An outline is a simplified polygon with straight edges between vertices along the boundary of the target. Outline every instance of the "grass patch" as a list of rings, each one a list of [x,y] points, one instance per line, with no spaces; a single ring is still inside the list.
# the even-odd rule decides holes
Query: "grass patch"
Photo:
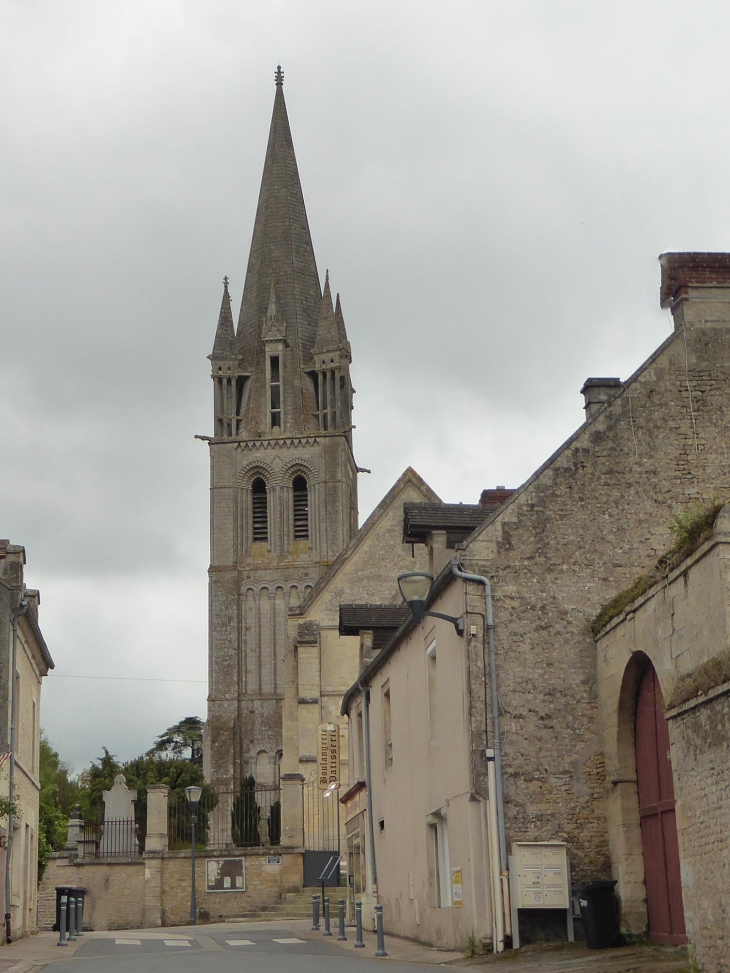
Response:
[[[717,656],[700,665],[692,672],[684,675],[679,678],[668,700],[667,708],[672,708],[709,691],[722,684],[730,681],[730,650],[727,649]]]
[[[651,570],[637,577],[630,586],[617,594],[613,599],[603,606],[591,623],[591,631],[594,638],[631,603],[664,578],[711,536],[715,522],[724,502],[712,501],[707,507],[698,502],[676,516],[670,524],[670,529],[675,538],[675,542],[669,550],[658,559]]]

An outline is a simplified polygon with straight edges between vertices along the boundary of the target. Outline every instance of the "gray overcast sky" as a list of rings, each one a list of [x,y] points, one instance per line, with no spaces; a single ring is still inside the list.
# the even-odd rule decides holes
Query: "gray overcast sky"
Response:
[[[285,70],[285,92],[319,269],[340,292],[353,352],[357,460],[373,474],[360,476],[362,520],[408,463],[447,501],[475,502],[484,486],[520,484],[583,420],[580,386],[588,375],[628,376],[669,333],[671,323],[658,306],[658,253],[668,250],[724,250],[730,245],[728,86],[730,10],[725,2],[680,3],[675,0],[499,0],[371,0],[357,5],[324,0],[6,0],[0,6],[0,87],[4,143],[0,159],[2,214],[0,435],[2,439],[0,534],[27,546],[27,583],[42,590],[41,624],[58,668],[43,685],[42,723],[62,755],[80,769],[106,746],[124,759],[143,751],[167,725],[188,714],[206,715],[208,457],[193,435],[213,432],[209,362],[224,274],[230,275],[235,311],[240,300],[274,94],[273,74],[278,60]],[[104,681],[69,677],[110,675],[175,681]]]

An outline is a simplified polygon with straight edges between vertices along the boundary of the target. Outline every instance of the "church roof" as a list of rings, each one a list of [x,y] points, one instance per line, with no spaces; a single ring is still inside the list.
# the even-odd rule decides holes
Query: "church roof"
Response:
[[[272,276],[276,274],[276,288],[281,315],[287,324],[289,344],[297,347],[301,368],[311,361],[311,350],[315,340],[321,295],[319,279],[283,92],[283,74],[279,67],[276,74],[276,91],[268,142],[236,337],[239,353],[245,366],[252,371],[259,358],[263,358],[262,325],[269,306]]]
[[[409,610],[405,605],[391,604],[340,604],[339,609],[339,635],[356,635],[362,630],[385,629],[395,631],[409,615]]]

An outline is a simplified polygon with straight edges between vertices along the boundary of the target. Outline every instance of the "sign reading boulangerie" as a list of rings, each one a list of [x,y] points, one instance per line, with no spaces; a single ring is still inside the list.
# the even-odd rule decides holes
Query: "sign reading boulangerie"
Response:
[[[340,781],[340,741],[339,726],[331,722],[318,725],[318,748],[317,752],[318,770],[318,781],[320,789],[326,789],[332,784]]]

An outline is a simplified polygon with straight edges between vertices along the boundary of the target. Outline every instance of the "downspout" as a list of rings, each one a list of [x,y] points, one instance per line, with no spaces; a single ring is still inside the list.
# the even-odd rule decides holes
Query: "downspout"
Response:
[[[452,574],[466,581],[481,583],[485,588],[486,614],[491,694],[492,722],[492,736],[491,747],[494,752],[494,760],[496,779],[497,824],[498,828],[500,868],[503,878],[507,873],[507,857],[503,797],[503,785],[501,743],[499,723],[499,701],[496,668],[496,656],[494,634],[493,608],[491,583],[487,577],[465,572],[460,568],[457,558],[451,562]]]
[[[378,887],[374,832],[372,792],[371,759],[370,723],[369,718],[370,689],[358,683],[364,698],[365,726],[365,752],[366,788],[368,807],[368,820],[372,885],[372,889],[376,902],[378,897]]]
[[[12,647],[10,677],[9,679],[11,706],[11,717],[9,755],[9,798],[10,810],[8,816],[8,829],[6,851],[5,884],[5,914],[6,942],[11,944],[11,859],[13,840],[14,817],[12,809],[14,800],[15,759],[17,724],[17,709],[18,703],[16,687],[18,629],[18,619],[27,613],[29,605],[27,601],[22,599],[13,613],[12,622]]]

